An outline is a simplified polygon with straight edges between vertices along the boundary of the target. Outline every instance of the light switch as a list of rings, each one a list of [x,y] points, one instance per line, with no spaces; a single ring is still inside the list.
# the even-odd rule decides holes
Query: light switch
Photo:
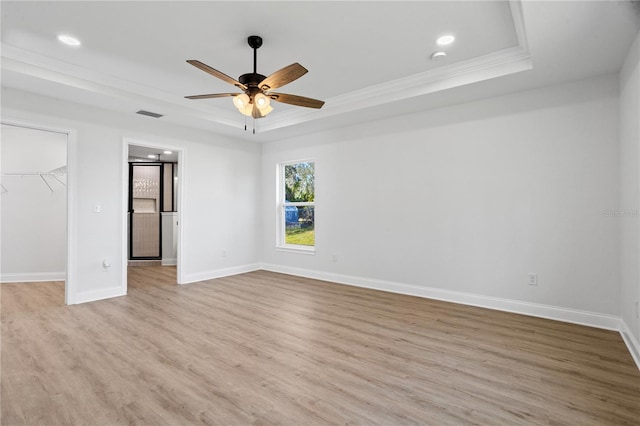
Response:
[[[101,204],[99,203],[95,203],[93,206],[93,212],[96,213],[101,213]]]

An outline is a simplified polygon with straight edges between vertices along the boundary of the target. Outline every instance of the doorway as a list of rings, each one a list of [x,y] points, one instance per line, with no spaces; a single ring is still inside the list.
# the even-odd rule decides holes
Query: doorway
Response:
[[[125,249],[125,263],[128,267],[149,266],[177,266],[177,282],[180,283],[180,232],[181,224],[179,219],[181,199],[180,179],[182,150],[135,140],[125,139],[124,148],[126,155],[125,179],[126,233],[124,241]],[[125,271],[124,283],[128,278],[128,271]]]
[[[1,155],[2,161],[1,204],[1,245],[2,261],[1,282],[43,282],[53,281],[64,282],[64,299],[61,303],[74,304],[74,296],[71,285],[72,258],[69,254],[73,245],[71,220],[72,212],[70,207],[72,196],[68,176],[69,159],[74,158],[71,143],[75,141],[75,135],[70,131],[46,127],[4,118],[1,125],[2,139]]]

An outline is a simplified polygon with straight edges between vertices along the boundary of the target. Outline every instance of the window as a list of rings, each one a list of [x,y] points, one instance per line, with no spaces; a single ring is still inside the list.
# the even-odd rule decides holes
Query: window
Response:
[[[311,161],[298,162],[282,164],[280,168],[279,215],[280,225],[279,246],[312,251],[315,246],[315,220],[314,216],[315,202],[315,173],[314,169],[315,163]]]

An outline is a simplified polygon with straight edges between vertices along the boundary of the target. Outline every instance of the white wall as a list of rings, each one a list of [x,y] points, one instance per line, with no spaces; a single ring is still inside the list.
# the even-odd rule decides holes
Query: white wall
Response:
[[[66,242],[66,187],[53,178],[45,177],[51,188],[37,175],[31,176],[6,176],[11,173],[24,173],[47,172],[66,165],[67,136],[63,134],[9,125],[2,125],[1,157],[2,183],[8,191],[1,195],[1,264],[2,282],[65,280]],[[66,182],[66,176],[59,176],[62,182]]]
[[[191,129],[180,128],[147,118],[106,112],[14,90],[3,90],[2,105],[5,116],[52,127],[72,129],[77,138],[77,175],[75,215],[78,239],[76,256],[77,302],[121,295],[125,255],[122,244],[124,205],[122,191],[126,152],[123,137],[177,147],[184,151],[183,234],[183,273],[185,283],[257,268],[260,260],[267,268],[423,295],[432,295],[474,303],[484,297],[488,306],[514,307],[501,301],[522,302],[526,313],[539,306],[557,307],[561,315],[575,311],[578,323],[582,312],[607,319],[622,316],[637,340],[639,325],[630,301],[638,297],[638,218],[610,216],[607,212],[638,209],[638,39],[620,76],[611,75],[319,133],[259,146]],[[316,254],[312,256],[276,250],[276,165],[282,161],[315,158],[317,175]],[[527,273],[539,273],[539,286],[527,286]],[[105,256],[112,259],[111,271],[103,272],[100,263]],[[102,214],[91,212],[95,202],[102,204]],[[536,311],[553,317],[553,308]]]
[[[640,324],[636,304],[640,299],[640,176],[639,172],[640,148],[640,32],[630,50],[620,74],[620,139],[621,143],[620,160],[621,197],[619,210],[621,215],[618,219],[621,233],[621,272],[622,294],[622,317],[631,334],[635,337],[638,359],[640,363],[640,347],[637,342],[640,342]]]
[[[264,260],[268,268],[418,294],[445,294],[451,291],[602,314],[605,319],[620,315],[620,241],[618,220],[606,217],[604,211],[619,206],[618,175],[618,77],[613,75],[540,89],[282,141],[263,147],[263,176]],[[316,159],[316,256],[276,251],[275,164],[302,158]],[[527,282],[528,272],[538,273],[539,286],[529,286]],[[459,293],[450,293],[457,300],[465,300]],[[333,254],[338,255],[338,262],[331,262]],[[440,289],[430,293],[425,288]]]
[[[184,168],[184,183],[183,202],[180,218],[183,222],[183,262],[181,266],[185,283],[254,267],[258,261],[258,233],[255,201],[259,194],[259,146],[191,129],[177,127],[146,117],[113,113],[9,89],[3,89],[2,96],[3,115],[46,125],[74,129],[77,139],[77,152],[69,154],[77,156],[75,207],[77,242],[76,266],[77,290],[75,302],[98,299],[122,294],[122,278],[125,266],[122,236],[125,231],[123,221],[127,206],[123,202],[123,181],[126,153],[125,137],[174,147],[184,151],[180,166]],[[103,272],[102,258],[110,258],[112,265],[108,272]],[[102,213],[92,213],[93,203],[101,203]],[[221,256],[221,250],[226,250],[226,257]]]
[[[178,225],[178,216],[177,212],[161,212],[162,228],[162,265],[175,265],[177,261],[177,247]]]

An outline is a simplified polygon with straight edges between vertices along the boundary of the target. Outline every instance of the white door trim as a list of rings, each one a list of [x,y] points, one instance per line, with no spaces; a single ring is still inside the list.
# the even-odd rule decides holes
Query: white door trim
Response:
[[[3,116],[1,120],[2,124],[63,134],[67,135],[67,185],[66,189],[67,193],[67,210],[66,215],[67,221],[66,228],[66,252],[65,291],[65,304],[71,305],[76,303],[76,295],[77,289],[76,285],[77,251],[76,205],[77,177],[77,131],[73,128],[62,128],[45,124]]]
[[[128,137],[124,137],[122,147],[122,165],[123,169],[122,176],[122,202],[121,211],[123,212],[122,219],[122,232],[123,274],[122,278],[123,288],[123,294],[127,294],[127,270],[128,258],[127,254],[128,250],[127,225],[128,199],[129,184],[128,181],[128,149],[129,145],[133,145],[164,150],[169,150],[178,153],[178,179],[177,212],[178,227],[177,238],[177,283],[180,284],[184,282],[183,275],[182,260],[183,246],[182,248],[183,234],[183,215],[184,207],[183,203],[184,185],[185,154],[183,149],[160,142],[152,142]]]

